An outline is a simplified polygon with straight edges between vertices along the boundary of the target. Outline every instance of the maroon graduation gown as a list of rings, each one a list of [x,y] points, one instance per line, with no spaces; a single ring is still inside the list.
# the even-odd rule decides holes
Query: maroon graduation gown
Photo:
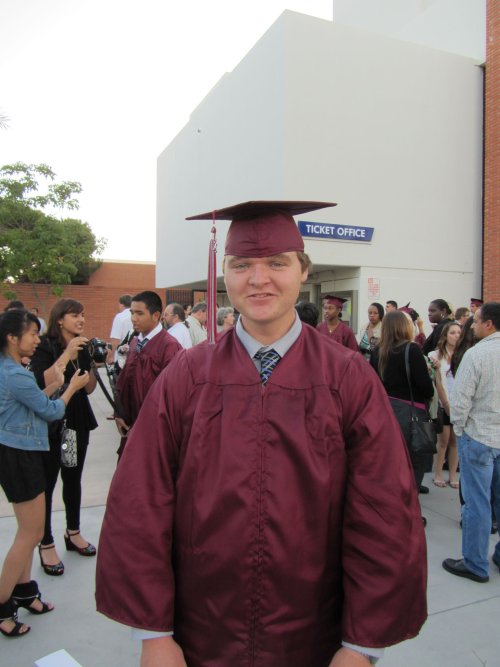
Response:
[[[266,386],[262,387],[257,370],[232,329],[213,347],[205,343],[181,352],[157,380],[139,416],[111,486],[98,552],[96,597],[98,610],[118,621],[134,627],[160,631],[173,629],[189,667],[313,667],[326,667],[342,639],[361,646],[384,647],[415,636],[426,618],[426,545],[414,481],[405,445],[381,382],[362,356],[339,346],[310,327],[304,327],[299,338],[278,365]]]
[[[182,347],[175,338],[170,335],[166,330],[163,330],[146,343],[139,355],[136,351],[138,338],[134,337],[130,345],[127,361],[118,378],[116,388],[121,415],[129,426],[133,425],[146,396],[154,381]],[[121,453],[127,438],[123,438],[119,451]]]
[[[328,336],[333,340],[346,347],[355,351],[359,351],[359,347],[356,340],[353,332],[348,325],[339,320],[339,324],[333,332],[329,332],[328,326],[326,322],[322,322],[316,327],[319,332]]]

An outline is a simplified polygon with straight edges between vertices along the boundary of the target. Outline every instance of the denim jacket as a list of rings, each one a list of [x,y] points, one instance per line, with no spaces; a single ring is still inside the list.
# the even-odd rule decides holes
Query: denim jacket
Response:
[[[37,385],[33,374],[5,354],[0,354],[0,443],[6,446],[24,450],[45,451],[49,449],[47,433],[47,422],[63,418],[65,411],[65,405],[62,399],[52,400],[47,397]]]

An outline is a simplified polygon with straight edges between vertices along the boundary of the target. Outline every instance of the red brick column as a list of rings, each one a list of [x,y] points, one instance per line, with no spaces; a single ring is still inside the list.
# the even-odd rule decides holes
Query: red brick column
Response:
[[[485,89],[485,175],[484,198],[484,254],[483,277],[483,296],[484,300],[500,301],[500,2],[496,0],[487,0],[487,47]]]

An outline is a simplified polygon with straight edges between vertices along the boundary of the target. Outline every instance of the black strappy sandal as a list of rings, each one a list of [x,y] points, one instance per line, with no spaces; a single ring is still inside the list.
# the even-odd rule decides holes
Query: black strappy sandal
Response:
[[[0,604],[0,623],[10,620],[15,624],[10,633],[0,627],[0,632],[5,636],[9,638],[16,637],[20,637],[28,633],[31,628],[22,623],[18,622],[16,606],[11,597],[7,602]],[[23,628],[27,628],[26,629],[22,631]]]
[[[91,557],[96,555],[96,550],[95,546],[88,542],[86,547],[79,548],[72,542],[71,537],[75,536],[80,534],[80,530],[76,530],[72,531],[66,530],[64,537],[66,548],[69,551],[74,551],[78,553],[82,556]]]
[[[43,560],[42,551],[51,549],[55,547],[54,543],[49,545],[45,545],[39,544],[38,549],[40,560],[41,565],[45,573],[51,576],[60,576],[64,574],[64,565],[61,560],[57,564],[53,565],[46,564]]]
[[[32,580],[30,582],[17,584],[14,588],[11,598],[15,606],[26,608],[31,614],[40,615],[53,611],[54,607],[49,607],[49,605],[41,600],[41,594],[36,581]],[[42,609],[38,609],[31,606],[38,599],[42,605]]]

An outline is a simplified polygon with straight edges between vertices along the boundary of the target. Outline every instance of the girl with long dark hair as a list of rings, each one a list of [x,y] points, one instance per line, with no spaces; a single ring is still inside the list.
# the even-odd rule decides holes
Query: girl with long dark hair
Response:
[[[461,333],[451,358],[450,369],[451,374],[455,377],[458,368],[466,351],[472,347],[476,343],[472,326],[474,322],[474,317],[470,316],[461,327]]]
[[[77,392],[67,406],[64,421],[60,421],[49,430],[49,439],[50,451],[45,458],[45,473],[47,478],[45,531],[39,547],[40,562],[46,574],[57,577],[64,573],[64,566],[57,553],[51,526],[52,498],[58,475],[61,470],[63,500],[65,507],[67,528],[64,537],[66,549],[84,556],[95,556],[96,548],[81,536],[80,531],[81,480],[89,439],[90,431],[98,426],[87,396],[96,388],[96,377],[91,372],[89,381],[84,389]],[[52,381],[55,370],[58,366],[64,369],[65,382],[69,382],[75,373],[81,370],[90,371],[92,362],[87,346],[88,340],[84,335],[84,306],[74,299],[62,299],[54,305],[50,314],[47,332],[42,338],[31,365],[40,387],[44,387]],[[73,467],[61,467],[61,439],[64,422],[67,428],[76,430],[77,454],[77,464]]]
[[[439,487],[446,487],[446,483],[443,477],[443,468],[446,455],[448,455],[449,483],[452,488],[458,489],[459,483],[457,478],[458,456],[456,440],[450,420],[450,407],[449,403],[454,377],[450,370],[452,357],[461,334],[461,328],[459,324],[453,321],[447,323],[442,329],[436,349],[427,355],[436,371],[436,386],[443,419],[442,431],[438,436],[438,445],[434,476],[434,484]]]

